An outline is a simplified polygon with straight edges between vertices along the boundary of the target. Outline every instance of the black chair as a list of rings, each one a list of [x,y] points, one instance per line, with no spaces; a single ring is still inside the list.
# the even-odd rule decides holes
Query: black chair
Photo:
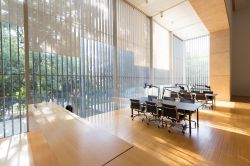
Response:
[[[179,98],[179,93],[175,92],[171,92],[170,95],[171,98],[176,98],[174,99]]]
[[[150,95],[148,95],[148,99],[149,101],[153,101],[153,99],[158,99],[158,96]]]
[[[208,94],[213,94],[213,91],[203,91],[203,93]]]
[[[191,91],[191,92],[196,94],[201,92],[197,90],[195,90]]]
[[[215,101],[215,96],[213,96],[213,91],[203,91],[203,95],[204,93],[206,97],[206,105],[211,104],[213,108]],[[210,102],[212,103],[209,103]]]
[[[163,127],[164,127],[164,124],[167,124],[167,121],[164,121],[164,117],[166,119],[168,119],[168,116],[164,114],[163,109],[161,109],[161,125],[162,126],[158,125],[158,128]],[[160,108],[164,107],[171,108],[175,108],[177,107],[173,105],[163,104],[162,102],[162,107]]]
[[[166,100],[175,101],[175,98],[171,97],[169,97],[163,96],[163,100]]]
[[[147,124],[149,125],[149,122],[154,121],[158,121],[160,122],[161,113],[159,108],[158,108],[156,103],[154,102],[146,101],[146,113],[150,113],[148,114],[152,115],[153,118],[147,118],[148,120]]]
[[[134,117],[142,115],[146,116],[145,113],[145,106],[141,105],[139,100],[134,99],[130,99],[131,105],[130,103],[131,113],[132,120],[134,120]],[[137,114],[134,114],[133,111],[137,111]]]
[[[193,98],[191,94],[192,93],[182,93],[180,96],[180,98],[182,98],[190,100]]]
[[[205,109],[203,108],[208,106],[208,99],[206,94],[204,93],[197,93],[195,97],[196,100],[200,102],[204,102],[204,106],[203,104],[202,109]]]
[[[195,103],[195,100],[191,99],[187,99],[181,98],[180,102],[187,103]],[[183,114],[186,115],[186,114],[185,110],[178,109],[178,113],[179,112]],[[190,121],[193,122],[195,125],[195,129],[196,127],[197,122],[193,120]],[[187,118],[186,120],[188,120]]]
[[[171,132],[171,128],[176,126],[181,128],[182,129],[182,133],[185,134],[185,131],[187,127],[186,121],[185,124],[182,124],[179,122],[184,121],[185,121],[185,114],[182,114],[178,112],[176,107],[175,106],[171,106],[163,104],[162,107],[162,115],[163,119],[165,117],[170,120],[169,126],[170,125],[168,128],[168,132]],[[167,125],[167,122],[166,123]]]
[[[189,103],[195,103],[195,100],[191,99],[182,98],[181,97],[180,102]]]
[[[205,101],[206,103],[207,99],[205,93],[196,93],[195,99],[198,101]]]

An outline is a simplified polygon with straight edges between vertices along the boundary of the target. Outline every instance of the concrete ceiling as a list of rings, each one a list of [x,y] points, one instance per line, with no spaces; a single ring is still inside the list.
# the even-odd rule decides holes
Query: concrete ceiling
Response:
[[[142,11],[147,15],[151,17],[152,17],[160,13],[161,12],[166,10],[186,0],[124,0],[126,1]]]
[[[125,0],[140,10],[147,15],[153,18],[153,20],[167,29],[172,32],[177,36],[182,39],[185,40],[209,34],[208,30],[206,28],[188,0]]]
[[[191,5],[188,1],[185,1],[169,9],[164,12],[157,15],[153,17],[153,21],[154,20],[163,26],[170,31],[172,31],[175,35],[184,40],[201,36],[207,35],[208,33],[207,29],[206,28],[203,24],[201,20],[194,10]]]

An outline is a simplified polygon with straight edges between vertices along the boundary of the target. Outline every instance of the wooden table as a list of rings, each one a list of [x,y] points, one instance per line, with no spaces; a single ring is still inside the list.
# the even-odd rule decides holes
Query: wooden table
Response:
[[[125,151],[132,147],[132,145],[113,135],[99,128],[96,128],[89,125],[80,118],[58,106],[52,103],[45,103],[41,104],[38,104],[36,109],[32,109],[30,113],[30,117],[33,121],[33,123],[37,123],[32,130],[40,130],[44,136],[59,165],[63,165],[67,166],[72,165],[101,165],[111,160]]]
[[[197,116],[197,129],[199,126],[199,109],[204,103],[199,102],[191,103],[187,103],[178,101],[174,101],[158,99],[153,99],[152,102],[154,102],[158,104],[159,105],[164,104],[176,106],[177,109],[180,110],[185,110],[185,112],[187,112],[189,116],[189,133],[191,136],[191,124],[192,118],[191,120],[191,115],[196,112]],[[148,98],[147,97],[143,97],[139,99],[142,104],[144,104],[147,100],[148,102]],[[132,113],[133,115],[133,112]]]

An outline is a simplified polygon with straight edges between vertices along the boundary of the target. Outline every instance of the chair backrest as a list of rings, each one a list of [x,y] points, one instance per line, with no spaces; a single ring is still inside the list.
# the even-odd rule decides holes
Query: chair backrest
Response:
[[[177,107],[175,105],[171,105],[165,104],[162,103],[162,107],[175,108]]]
[[[213,94],[213,91],[203,91],[204,94]]]
[[[132,109],[140,109],[141,108],[140,103],[140,101],[135,99],[130,99],[131,102],[130,107]]]
[[[190,99],[188,100],[192,99],[192,97],[190,93],[184,93],[180,95],[182,96],[181,97],[185,99]]]
[[[191,92],[194,93],[196,94],[201,92],[199,91],[194,90],[194,91]]]
[[[177,110],[175,106],[174,107],[172,106],[170,107],[166,105],[163,105],[162,108],[163,112],[162,110],[162,116],[168,117],[173,119],[177,119],[178,120],[179,119]]]
[[[179,96],[177,92],[171,92],[170,97],[173,98],[179,98]]]
[[[187,90],[182,90],[181,88],[180,93],[187,93]]]
[[[188,99],[182,98],[181,97],[180,102],[187,103],[195,103],[195,100],[191,99]]]
[[[157,114],[158,113],[157,108],[157,107],[156,103],[148,101],[146,101],[146,112],[149,112],[153,114]]]
[[[195,98],[197,99],[195,100],[206,100],[206,96],[205,93],[197,93]]]
[[[166,100],[175,101],[175,98],[171,97],[169,97],[163,96],[163,100]]]
[[[159,96],[149,95],[148,96],[148,100],[151,101],[154,99],[157,99],[158,97]]]

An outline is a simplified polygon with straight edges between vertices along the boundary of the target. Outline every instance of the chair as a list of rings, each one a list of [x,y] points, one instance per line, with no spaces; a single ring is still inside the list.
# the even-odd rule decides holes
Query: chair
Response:
[[[149,125],[149,122],[154,121],[160,121],[161,113],[157,107],[157,104],[154,102],[146,101],[146,113],[148,113],[152,115],[153,117],[153,119],[149,118],[147,118],[148,120],[147,124]]]
[[[180,102],[189,103],[195,103],[195,100],[191,99],[182,98],[181,97]]]
[[[188,100],[192,99],[192,97],[191,93],[184,93],[180,95],[181,98],[188,99]]]
[[[148,96],[148,100],[151,101],[154,99],[157,99],[158,97],[159,96],[149,95]]]
[[[196,93],[195,99],[198,101],[206,101],[207,99],[205,93]]]
[[[197,90],[195,90],[191,91],[191,92],[196,94],[201,92]]]
[[[130,103],[131,112],[131,116],[133,121],[134,119],[134,117],[139,116],[142,114],[145,116],[146,116],[145,113],[145,106],[141,105],[139,100],[131,99],[130,98],[131,104]],[[133,114],[133,111],[137,111],[137,114]]]
[[[195,100],[193,99],[187,99],[181,98],[180,102],[187,103],[195,103]],[[186,114],[185,110],[178,109],[178,113],[179,112],[186,115]],[[193,122],[194,122],[195,126],[196,129],[196,121],[192,120],[190,121]],[[186,120],[187,120],[187,119],[186,118]]]
[[[165,112],[162,112],[164,110],[161,110],[161,124],[162,123],[161,127],[164,127],[164,123],[167,124],[167,120],[166,122],[164,122],[164,118],[168,118],[166,119],[170,118],[163,113]],[[173,105],[163,104],[162,102],[162,107],[160,108],[165,107],[171,108],[175,108],[177,107]],[[160,125],[158,125],[158,128],[160,128]]]
[[[171,92],[170,95],[171,98],[176,98],[174,99],[179,98],[179,93],[175,92]]]
[[[206,105],[207,107],[208,101],[207,97],[205,93],[197,93],[195,97],[196,100],[199,101],[204,101],[204,104],[202,108],[203,110]]]
[[[163,96],[163,100],[166,100],[175,101],[175,98],[171,97],[169,97]]]
[[[163,104],[162,107],[162,115],[163,119],[165,117],[170,120],[170,125],[168,129],[168,132],[171,132],[170,128],[177,126],[181,128],[182,129],[182,133],[185,134],[185,131],[187,127],[186,121],[185,124],[180,124],[180,123],[182,120],[185,121],[185,114],[182,114],[178,113],[177,108],[175,106],[171,106]]]
[[[212,108],[214,105],[215,101],[215,97],[213,95],[213,91],[203,91],[204,95],[205,93],[206,99],[206,104],[208,104],[208,102],[212,102]]]

